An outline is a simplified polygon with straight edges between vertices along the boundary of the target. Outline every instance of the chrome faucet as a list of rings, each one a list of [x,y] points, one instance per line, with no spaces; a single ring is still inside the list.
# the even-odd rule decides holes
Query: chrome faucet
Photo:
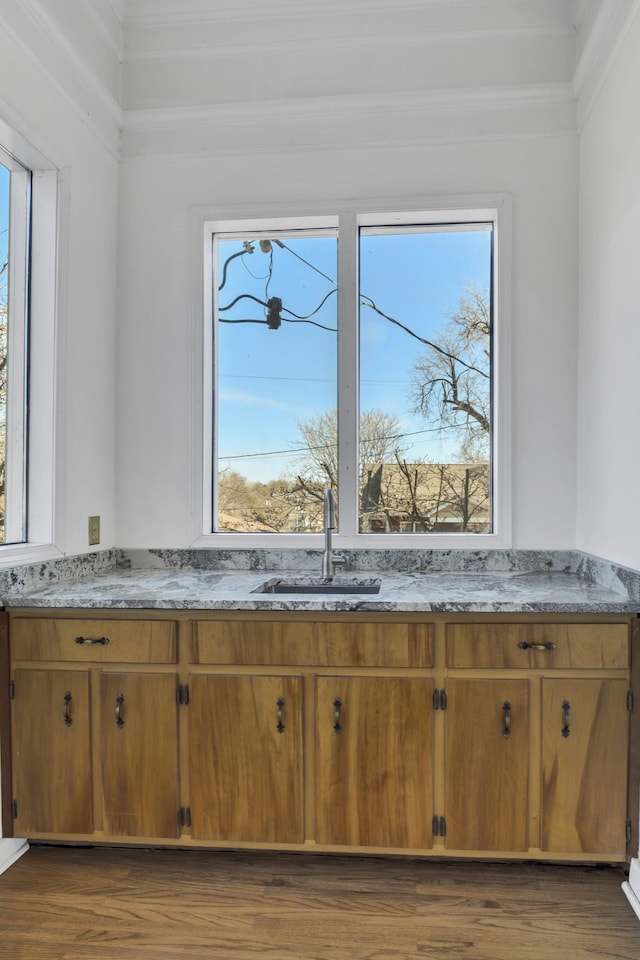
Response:
[[[332,532],[336,529],[335,512],[335,499],[331,488],[326,488],[324,494],[324,531],[325,543],[322,560],[322,576],[326,578],[333,578],[334,570],[334,564],[341,564],[346,563],[346,558],[338,554],[334,555],[332,548]]]

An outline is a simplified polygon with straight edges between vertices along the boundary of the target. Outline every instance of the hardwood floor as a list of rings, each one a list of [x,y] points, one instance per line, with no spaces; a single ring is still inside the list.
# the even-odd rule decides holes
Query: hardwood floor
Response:
[[[163,850],[34,847],[0,878],[0,957],[7,960],[256,960],[549,960],[640,960],[640,925],[619,886],[625,877],[619,868],[528,864],[475,864],[395,859]]]

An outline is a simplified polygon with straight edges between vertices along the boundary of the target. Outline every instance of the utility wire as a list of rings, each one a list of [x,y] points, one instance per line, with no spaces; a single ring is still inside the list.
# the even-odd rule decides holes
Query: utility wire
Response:
[[[336,282],[334,278],[329,277],[318,268],[308,261],[282,241],[276,241],[279,245],[308,266],[313,270],[335,286]]]
[[[407,326],[383,311],[377,306],[374,300],[366,295],[360,294],[360,305],[367,307],[417,340],[448,359],[485,378],[490,380],[490,374],[478,367],[463,360],[458,356],[447,351],[432,341],[421,336]],[[336,281],[323,272],[283,242],[279,240],[275,240],[279,247],[286,250],[325,279],[334,285],[334,289],[330,290],[315,309],[308,315],[299,315],[283,305],[281,309],[302,322],[308,322],[315,326],[330,332],[337,332],[337,329],[310,320],[322,307],[329,297],[338,292]],[[241,294],[227,305],[218,309],[219,313],[229,310],[241,299],[250,299],[268,309],[268,303],[250,294]],[[244,250],[231,255],[223,264],[223,281],[218,290],[222,289],[226,280],[227,267],[231,260],[248,252]],[[267,294],[273,271],[273,249],[270,249],[270,263],[266,290]],[[253,322],[249,320],[235,320],[224,318],[219,318],[220,322],[232,323],[237,322]],[[288,318],[281,318],[292,323]],[[258,323],[266,321],[255,321]]]
[[[235,460],[284,455],[294,453],[306,453],[316,451],[331,449],[336,445],[329,443],[319,445],[307,446],[255,453],[220,456],[217,460]],[[460,428],[453,425],[441,427],[431,428],[409,432],[379,437],[368,438],[360,440],[360,444],[373,443],[389,440],[402,439],[413,436],[429,433],[442,433],[444,429],[454,430]]]
[[[234,324],[239,323],[253,323],[271,326],[267,320],[244,318],[219,318],[220,323]],[[307,323],[315,326],[330,332],[337,333],[337,329],[323,325],[315,321],[304,319],[298,320],[286,317],[282,317],[281,320],[288,323]]]
[[[373,300],[365,295],[361,295],[361,304],[368,307],[393,324],[399,327],[420,342],[430,347],[443,356],[451,360],[460,364],[471,371],[476,372],[488,379],[491,378],[489,374],[475,366],[467,363],[457,356],[445,350],[436,344],[429,340],[420,336],[408,327],[379,309]]]
[[[317,308],[307,315],[299,315],[293,311],[283,306],[282,310],[290,314],[300,320],[304,320],[316,315],[322,307],[331,296],[337,293],[337,287],[327,293],[319,304]]]
[[[219,291],[222,290],[226,282],[228,265],[230,264],[230,262],[238,257],[242,257],[249,252],[248,248],[241,251],[239,251],[229,256],[225,261],[223,265],[223,271],[222,280],[218,288]],[[252,253],[253,250],[250,251]]]

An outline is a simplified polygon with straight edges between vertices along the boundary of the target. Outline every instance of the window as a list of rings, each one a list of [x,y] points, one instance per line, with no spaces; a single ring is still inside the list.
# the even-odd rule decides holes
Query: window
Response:
[[[0,544],[23,542],[26,538],[26,426],[27,318],[28,310],[31,176],[29,171],[0,149]]]
[[[0,564],[37,561],[59,555],[53,544],[56,495],[54,469],[56,401],[55,384],[57,285],[59,194],[67,201],[67,179],[12,126],[0,120]]]
[[[502,483],[498,445],[496,302],[497,211],[485,208],[414,215],[355,215],[280,220],[207,222],[205,232],[207,273],[206,308],[212,406],[206,428],[210,451],[211,497],[206,512],[205,532],[245,539],[288,535],[287,544],[323,529],[323,489],[332,486],[338,503],[339,535],[346,543],[432,546],[443,536],[462,545],[462,537],[495,539],[506,513],[496,494]]]

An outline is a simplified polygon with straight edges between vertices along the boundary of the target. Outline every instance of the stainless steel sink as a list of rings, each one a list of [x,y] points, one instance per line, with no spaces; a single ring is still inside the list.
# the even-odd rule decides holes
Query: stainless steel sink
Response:
[[[343,595],[377,594],[381,586],[381,581],[376,579],[327,578],[298,577],[300,578],[276,579],[268,580],[252,591],[253,593],[274,594]]]

